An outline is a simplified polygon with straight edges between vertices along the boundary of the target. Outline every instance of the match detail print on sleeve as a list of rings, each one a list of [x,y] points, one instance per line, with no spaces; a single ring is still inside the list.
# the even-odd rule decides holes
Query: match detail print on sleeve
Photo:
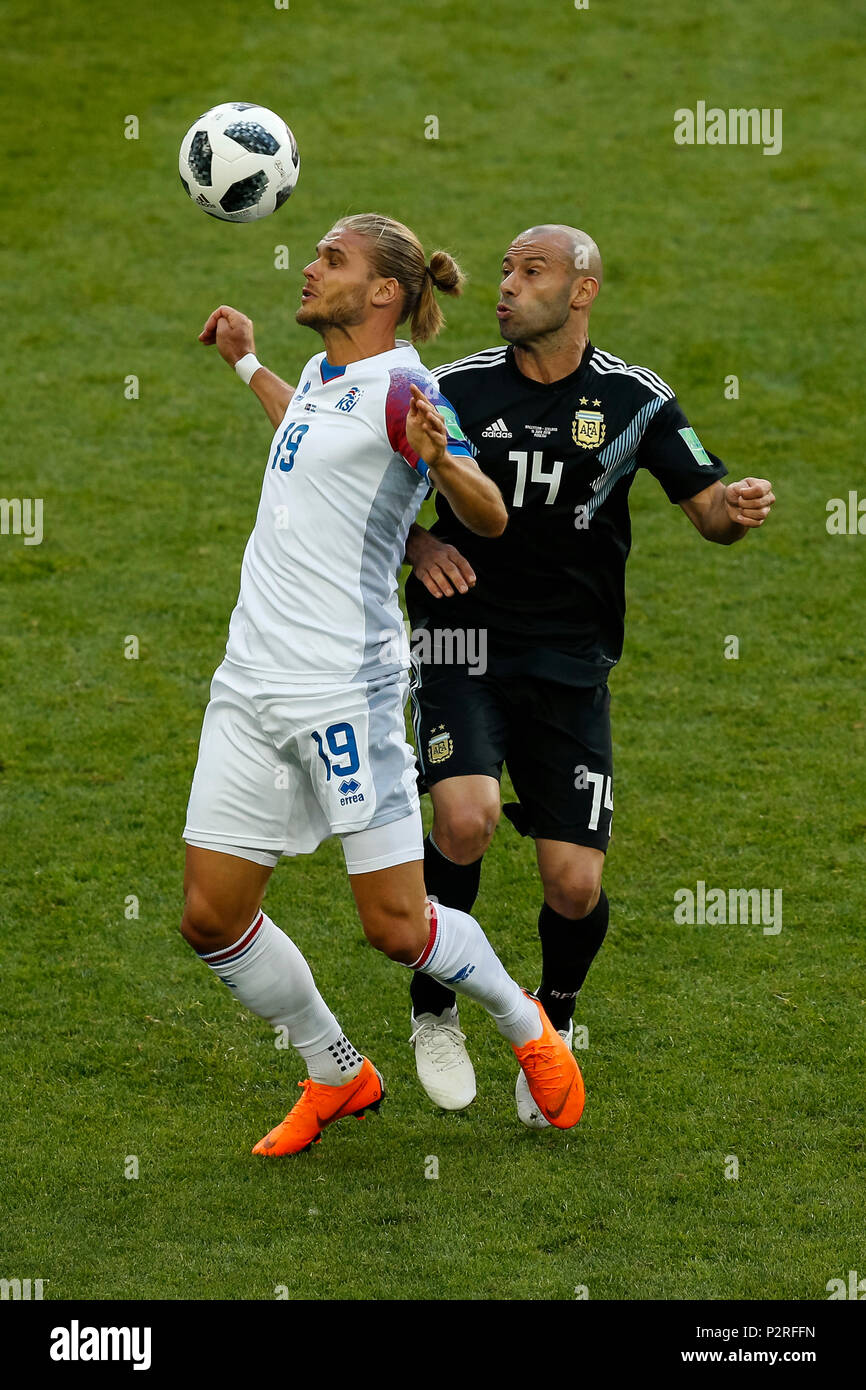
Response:
[[[447,450],[453,455],[471,456],[471,451],[453,406],[441,392],[434,378],[425,372],[411,371],[401,368],[390,371],[390,383],[386,400],[386,424],[389,441],[394,451],[402,455],[406,462],[426,478],[428,473],[427,465],[410,445],[406,436],[406,421],[412,399],[410,387],[414,384],[421,390],[443,417],[447,432]]]

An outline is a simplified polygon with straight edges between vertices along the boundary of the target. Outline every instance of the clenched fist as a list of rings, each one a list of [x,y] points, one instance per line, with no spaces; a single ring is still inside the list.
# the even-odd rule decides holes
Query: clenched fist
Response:
[[[221,305],[211,313],[199,337],[199,341],[207,345],[215,344],[224,360],[232,367],[243,357],[249,353],[255,353],[252,320],[231,306]]]
[[[757,527],[762,525],[776,499],[767,480],[748,477],[740,481],[729,484],[725,489],[725,503],[729,518],[736,523],[748,527]]]

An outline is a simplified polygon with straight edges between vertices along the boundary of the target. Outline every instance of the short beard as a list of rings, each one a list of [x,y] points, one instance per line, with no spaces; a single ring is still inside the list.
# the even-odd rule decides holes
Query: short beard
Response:
[[[569,296],[563,298],[562,302],[549,307],[547,323],[510,326],[507,320],[499,325],[501,337],[507,342],[520,347],[557,335],[567,324],[569,319]]]
[[[500,322],[499,327],[500,335],[505,341],[513,344],[520,341],[512,332],[507,331],[507,324],[503,322]]]
[[[322,334],[328,330],[346,328],[358,325],[364,321],[367,313],[366,290],[359,286],[352,290],[345,290],[333,298],[326,308],[318,305],[315,299],[300,305],[296,313],[296,322]]]

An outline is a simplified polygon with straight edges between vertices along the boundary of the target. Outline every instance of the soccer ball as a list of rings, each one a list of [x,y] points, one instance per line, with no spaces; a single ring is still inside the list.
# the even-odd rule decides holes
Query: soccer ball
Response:
[[[290,197],[298,178],[300,162],[297,144],[291,130],[280,117],[268,109],[252,103],[234,102],[214,106],[193,123],[182,142],[179,158],[180,179],[190,199],[210,215],[230,222],[249,222],[267,216],[278,208]]]

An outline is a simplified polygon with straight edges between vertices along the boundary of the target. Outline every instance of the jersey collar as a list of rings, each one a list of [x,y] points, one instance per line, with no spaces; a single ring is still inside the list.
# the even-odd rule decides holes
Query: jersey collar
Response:
[[[395,342],[395,348],[361,359],[356,363],[349,364],[356,366],[379,360],[389,356],[403,353],[408,349],[412,349],[414,357],[420,361],[412,343],[408,340],[397,338]],[[319,365],[321,379],[324,385],[346,373],[347,365],[337,366],[329,363],[326,356],[322,356]]]
[[[327,384],[332,380],[344,375],[346,371],[346,365],[336,366],[329,363],[326,357],[323,357],[320,363],[320,373],[323,384]]]
[[[547,383],[537,381],[524,375],[517,366],[514,359],[514,348],[511,343],[507,346],[505,358],[506,365],[513,377],[517,379],[525,389],[531,391],[546,392],[551,393],[570,388],[577,382],[588,366],[594,350],[592,343],[588,340],[580,361],[576,369],[568,375],[553,382]]]

